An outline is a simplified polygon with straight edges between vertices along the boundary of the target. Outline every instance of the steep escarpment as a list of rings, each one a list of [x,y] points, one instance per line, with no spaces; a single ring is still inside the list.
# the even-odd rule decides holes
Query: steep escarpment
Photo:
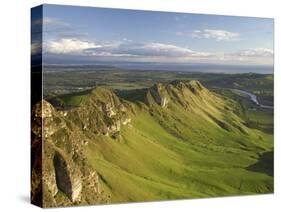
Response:
[[[142,90],[142,101],[131,101],[116,94],[113,90],[101,87],[97,87],[83,97],[78,106],[66,109],[56,108],[46,100],[39,102],[33,107],[32,116],[32,151],[40,156],[32,158],[32,195],[33,201],[38,201],[42,197],[42,206],[47,207],[90,204],[100,204],[110,202],[120,202],[171,199],[191,197],[202,197],[222,195],[230,195],[260,191],[269,192],[271,187],[266,185],[271,179],[266,176],[261,176],[248,185],[241,186],[242,181],[251,182],[257,175],[246,171],[246,167],[255,162],[256,157],[271,148],[270,137],[258,131],[246,127],[242,118],[237,116],[234,105],[239,103],[211,92],[198,81],[175,81],[168,84],[156,84],[150,88]],[[221,179],[220,185],[217,181],[218,175]]]
[[[35,182],[32,186],[32,198],[33,202],[39,201],[38,196],[42,195],[42,202],[39,204],[44,207],[64,206],[76,204],[101,203],[106,203],[108,199],[99,187],[99,178],[97,173],[85,160],[84,146],[87,142],[87,138],[83,135],[82,130],[77,127],[75,123],[70,123],[66,118],[67,112],[58,111],[47,101],[43,100],[34,106],[32,116],[32,140],[33,152],[36,157],[32,161],[32,182]]]
[[[105,195],[100,186],[98,173],[89,164],[85,157],[87,146],[95,140],[99,140],[101,136],[110,137],[119,140],[121,127],[129,124],[131,120],[128,115],[127,110],[130,110],[128,103],[122,102],[112,91],[101,88],[97,88],[83,101],[79,107],[72,110],[62,111],[58,111],[48,102],[44,100],[38,103],[33,107],[32,118],[32,140],[33,146],[38,145],[32,149],[38,155],[43,151],[41,157],[35,158],[33,162],[32,181],[34,184],[32,187],[32,197],[38,202],[37,197],[43,194],[43,201],[41,205],[48,207],[77,204],[96,203],[105,203],[110,200],[110,195]],[[44,163],[41,171],[40,163]]]
[[[130,123],[130,119],[129,115],[130,105],[117,97],[112,90],[107,89],[103,88],[96,88],[88,97],[83,100],[79,107],[75,112],[71,118],[78,121],[84,131],[89,133],[93,133],[97,135],[103,134],[101,135],[109,136],[118,137],[120,130],[122,125],[126,125]]]

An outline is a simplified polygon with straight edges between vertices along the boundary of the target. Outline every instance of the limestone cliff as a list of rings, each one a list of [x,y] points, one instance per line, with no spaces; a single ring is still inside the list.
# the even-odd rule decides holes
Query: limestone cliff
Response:
[[[114,139],[118,139],[120,130],[124,126],[129,124],[131,120],[126,113],[127,107],[126,103],[122,103],[116,95],[112,91],[100,88],[94,90],[92,94],[81,103],[80,107],[72,110],[64,111],[58,111],[48,102],[44,100],[34,105],[32,112],[32,148],[33,155],[37,155],[32,162],[32,201],[37,203],[42,200],[39,205],[46,207],[64,206],[76,204],[83,204],[106,203],[110,197],[104,193],[100,187],[100,183],[99,174],[90,166],[85,158],[88,144],[98,136],[110,136]]]
[[[33,154],[37,156],[32,161],[32,201],[39,203],[43,207],[68,206],[66,205],[93,203],[98,202],[107,202],[107,198],[103,198],[99,188],[98,175],[96,175],[94,180],[90,173],[96,173],[90,166],[83,162],[84,160],[84,151],[83,147],[84,143],[83,134],[77,136],[77,132],[67,125],[63,113],[56,111],[51,104],[44,100],[34,105],[32,116],[32,150]],[[85,198],[85,194],[82,192],[92,192],[91,198]]]

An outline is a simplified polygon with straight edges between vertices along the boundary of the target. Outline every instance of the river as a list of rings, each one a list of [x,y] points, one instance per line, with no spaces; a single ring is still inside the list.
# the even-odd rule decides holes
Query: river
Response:
[[[236,89],[232,89],[243,94],[248,97],[249,97],[249,99],[257,105],[263,108],[269,109],[273,109],[273,106],[264,105],[259,103],[256,95],[253,94],[249,92],[242,90]]]

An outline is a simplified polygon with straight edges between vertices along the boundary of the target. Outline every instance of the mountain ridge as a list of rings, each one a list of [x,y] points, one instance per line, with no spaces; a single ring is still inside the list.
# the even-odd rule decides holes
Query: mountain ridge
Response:
[[[253,163],[257,154],[249,151],[254,148],[259,154],[271,150],[271,144],[264,141],[270,140],[270,136],[245,126],[244,120],[235,113],[237,102],[210,91],[198,81],[193,80],[188,82],[177,81],[167,84],[158,83],[144,91],[144,101],[131,101],[115,94],[113,90],[101,87],[95,88],[81,99],[78,107],[65,110],[58,110],[45,100],[35,105],[33,109],[32,131],[34,136],[33,142],[43,139],[43,161],[45,169],[42,173],[43,179],[42,186],[46,188],[42,204],[47,207],[77,204],[95,204],[113,202],[153,200],[181,198],[203,197],[210,195],[232,195],[240,191],[236,185],[230,186],[226,184],[217,185],[214,179],[208,186],[202,177],[197,183],[193,182],[197,173],[190,168],[213,175],[209,170],[213,169],[224,175],[223,169],[228,166],[221,158],[227,158],[232,160],[229,166],[245,177],[251,179],[251,173],[243,171],[247,165]],[[244,192],[254,192],[260,181],[253,185],[245,188]],[[203,186],[206,191],[201,193],[194,188],[199,185]],[[207,163],[212,160],[212,166],[207,168],[200,161]],[[262,180],[269,181],[267,176],[259,176]],[[230,179],[235,181],[232,176],[226,175],[226,181]],[[240,162],[235,157],[242,154]],[[33,191],[35,196],[39,191]],[[178,182],[173,181],[178,178]]]

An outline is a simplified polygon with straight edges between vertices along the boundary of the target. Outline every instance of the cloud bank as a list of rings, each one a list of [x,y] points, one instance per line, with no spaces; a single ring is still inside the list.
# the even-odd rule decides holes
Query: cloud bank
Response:
[[[91,60],[98,60],[107,61],[116,60],[126,62],[158,62],[185,63],[191,62],[214,63],[223,63],[239,64],[243,63],[248,64],[260,64],[273,65],[273,57],[274,53],[272,49],[264,48],[259,48],[245,49],[235,52],[228,53],[220,52],[202,52],[187,48],[174,45],[154,42],[134,42],[130,40],[115,41],[103,43],[104,42],[96,42],[74,38],[61,38],[56,40],[47,40],[43,45],[44,54],[50,55],[51,54],[57,54],[69,56],[78,56],[90,61]]]
[[[77,39],[65,38],[61,38],[63,39],[55,40],[50,40],[44,43],[44,51],[49,52],[47,53],[64,54],[82,54],[85,49],[102,47],[101,46],[96,44],[93,42],[85,41]]]

